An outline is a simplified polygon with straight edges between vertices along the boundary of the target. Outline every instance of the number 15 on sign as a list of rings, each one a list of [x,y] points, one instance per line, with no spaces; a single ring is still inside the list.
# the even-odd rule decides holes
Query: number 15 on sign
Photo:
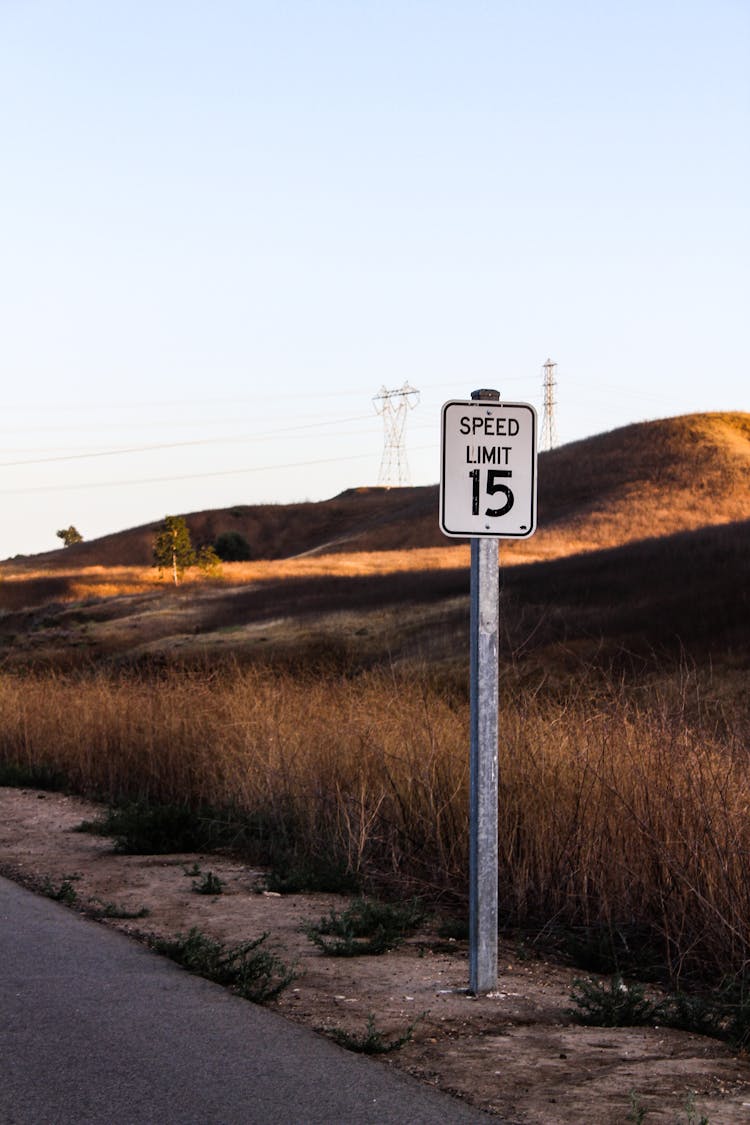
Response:
[[[451,400],[442,407],[440,505],[440,526],[445,535],[460,537],[524,538],[533,534],[536,527],[537,458],[536,453],[536,412],[530,404],[502,402],[492,399]]]

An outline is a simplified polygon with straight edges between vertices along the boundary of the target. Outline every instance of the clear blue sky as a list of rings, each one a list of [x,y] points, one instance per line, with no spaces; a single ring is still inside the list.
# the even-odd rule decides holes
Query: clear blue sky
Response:
[[[413,484],[437,482],[440,404],[480,386],[496,386],[506,398],[541,405],[542,365],[549,355],[558,363],[558,439],[567,442],[635,421],[696,411],[748,409],[748,309],[750,246],[750,7],[745,0],[240,0],[0,0],[0,360],[3,386],[0,557],[58,547],[55,531],[72,523],[88,538],[176,513],[241,503],[319,499],[378,479],[384,432],[371,397],[408,380],[422,395],[407,423],[407,446]]]

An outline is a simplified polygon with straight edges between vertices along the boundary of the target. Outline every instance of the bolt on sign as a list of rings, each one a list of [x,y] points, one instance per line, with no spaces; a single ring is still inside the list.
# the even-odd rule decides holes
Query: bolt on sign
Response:
[[[503,402],[477,398],[472,400],[451,400],[442,407],[440,503],[440,526],[445,535],[458,537],[524,538],[533,534],[536,526],[537,463],[536,412],[531,404]]]

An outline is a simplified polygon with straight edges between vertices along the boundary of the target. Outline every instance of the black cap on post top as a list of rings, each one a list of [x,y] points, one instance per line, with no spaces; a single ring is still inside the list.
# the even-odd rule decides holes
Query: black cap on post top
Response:
[[[500,391],[493,389],[479,389],[472,392],[471,395],[472,400],[481,400],[500,401]]]

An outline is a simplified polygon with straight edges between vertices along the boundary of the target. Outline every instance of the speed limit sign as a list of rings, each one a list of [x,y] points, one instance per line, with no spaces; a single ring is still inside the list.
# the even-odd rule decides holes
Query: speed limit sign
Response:
[[[536,528],[537,457],[536,452],[536,412],[530,404],[498,401],[497,392],[477,392],[495,397],[448,401],[442,408],[440,501],[440,526],[445,535],[459,537],[525,538],[533,534]]]

